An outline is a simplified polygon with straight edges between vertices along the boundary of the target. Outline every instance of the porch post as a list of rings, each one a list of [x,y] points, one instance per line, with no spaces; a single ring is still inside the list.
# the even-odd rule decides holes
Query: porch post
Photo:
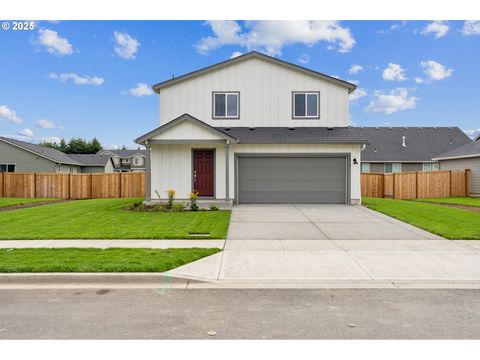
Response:
[[[229,201],[230,200],[229,189],[229,140],[226,140],[225,145],[224,143],[225,155],[225,182],[226,180],[225,187],[225,197],[226,201]]]
[[[148,142],[146,143],[147,155],[145,161],[145,170],[146,170],[145,174],[146,188],[145,186],[146,201],[149,202],[151,201],[151,159],[150,161],[151,155],[151,146]]]

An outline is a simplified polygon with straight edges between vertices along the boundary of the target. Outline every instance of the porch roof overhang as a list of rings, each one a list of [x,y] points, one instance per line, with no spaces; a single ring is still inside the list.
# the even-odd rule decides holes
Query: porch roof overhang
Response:
[[[167,144],[196,143],[215,143],[222,142],[220,143],[230,142],[237,143],[238,141],[236,138],[216,128],[211,126],[200,120],[186,113],[173,120],[145,134],[134,140],[138,144],[144,145],[151,144]],[[184,122],[190,122],[201,128],[206,130],[216,136],[216,139],[186,139],[154,139],[158,136],[170,129]]]

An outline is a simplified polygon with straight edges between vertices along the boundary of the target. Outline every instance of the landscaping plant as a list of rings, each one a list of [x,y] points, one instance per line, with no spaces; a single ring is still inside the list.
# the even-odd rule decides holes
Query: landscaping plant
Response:
[[[195,190],[194,190],[188,194],[190,201],[190,210],[193,211],[198,211],[199,209],[198,202],[197,204],[198,195],[199,193]]]
[[[168,198],[167,208],[170,209],[174,208],[173,207],[174,199],[175,199],[176,191],[173,189],[169,189],[165,192],[167,192]]]

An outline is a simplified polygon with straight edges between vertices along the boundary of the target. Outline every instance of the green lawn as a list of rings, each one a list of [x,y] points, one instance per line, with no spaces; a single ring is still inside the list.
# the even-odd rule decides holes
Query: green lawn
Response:
[[[181,249],[122,249],[118,248],[102,249],[86,248],[38,249],[0,249],[0,273],[29,272],[163,272],[216,253],[220,251],[219,249],[203,249],[199,248]]]
[[[420,199],[416,199],[413,201],[422,202],[432,202],[439,203],[460,205],[469,206],[480,207],[480,197],[445,197],[441,198],[434,198]]]
[[[6,198],[0,197],[0,208],[10,206],[24,204],[47,201],[58,200],[58,199],[37,198]]]
[[[93,200],[83,200],[45,205],[44,206],[0,212],[0,239],[148,239],[187,239],[192,238],[225,239],[230,219],[230,211],[207,211],[174,213],[152,212],[132,212],[124,209],[131,204],[142,199],[97,199]],[[211,234],[203,236],[195,236],[191,234]]]
[[[363,204],[367,207],[403,221],[438,235],[450,239],[473,239],[480,240],[480,213],[466,210],[419,202],[378,198],[368,198],[362,198]]]

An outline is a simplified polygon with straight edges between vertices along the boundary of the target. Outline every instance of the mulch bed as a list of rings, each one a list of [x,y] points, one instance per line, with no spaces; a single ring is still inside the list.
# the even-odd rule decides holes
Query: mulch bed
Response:
[[[54,200],[50,201],[45,201],[22,204],[18,204],[9,206],[0,207],[0,212],[18,209],[34,207],[39,206],[56,203],[60,203],[69,201],[71,200]]]

